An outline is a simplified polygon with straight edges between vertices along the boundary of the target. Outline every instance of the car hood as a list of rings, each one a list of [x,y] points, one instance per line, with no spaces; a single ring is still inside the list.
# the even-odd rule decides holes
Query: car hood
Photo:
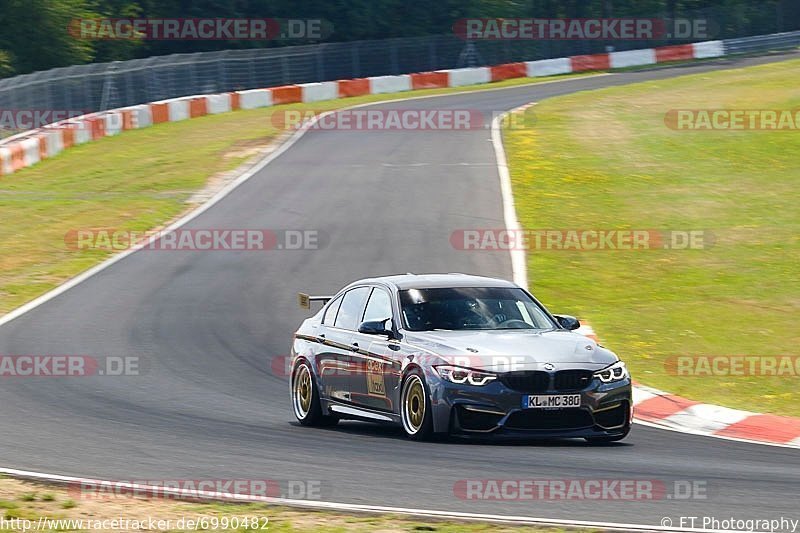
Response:
[[[560,330],[544,332],[534,332],[523,330],[493,331],[470,331],[436,331],[407,333],[406,342],[434,354],[435,364],[453,364],[478,369],[498,371],[544,369],[544,365],[551,363],[555,369],[579,367],[593,369],[601,369],[618,360],[614,353],[598,345],[595,341],[577,333]]]

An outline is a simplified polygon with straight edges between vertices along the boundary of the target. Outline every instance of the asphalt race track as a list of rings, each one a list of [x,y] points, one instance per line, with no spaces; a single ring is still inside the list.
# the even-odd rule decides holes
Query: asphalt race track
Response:
[[[488,129],[457,132],[309,132],[281,156],[188,225],[189,229],[230,228],[317,229],[324,233],[326,244],[321,250],[254,252],[138,252],[19,318],[0,327],[0,354],[75,354],[141,358],[142,376],[74,378],[12,378],[0,380],[0,467],[117,480],[202,479],[320,480],[327,501],[465,512],[658,525],[664,517],[703,516],[750,518],[796,517],[800,456],[797,450],[714,439],[637,426],[625,442],[596,448],[577,442],[506,444],[412,443],[397,429],[350,422],[333,429],[301,428],[290,411],[287,379],[272,370],[271,359],[287,354],[292,332],[307,314],[296,306],[296,292],[331,293],[351,280],[372,275],[412,272],[466,272],[511,278],[508,253],[457,251],[448,243],[452,231],[462,228],[499,228],[504,226],[495,159]],[[708,499],[684,501],[666,498],[655,501],[465,501],[453,495],[458,479],[654,479],[669,486],[678,479],[706,482]],[[382,104],[385,109],[478,109],[488,114],[571,92],[785,59],[788,55],[762,58],[733,59],[452,96]],[[559,302],[545,302],[556,312]]]

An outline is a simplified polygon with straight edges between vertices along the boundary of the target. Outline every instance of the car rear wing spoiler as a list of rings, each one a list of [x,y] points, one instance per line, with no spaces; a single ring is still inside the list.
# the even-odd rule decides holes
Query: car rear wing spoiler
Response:
[[[298,293],[298,303],[301,308],[306,309],[310,309],[312,302],[320,301],[324,304],[333,298],[333,296],[311,296],[307,294],[303,293]]]

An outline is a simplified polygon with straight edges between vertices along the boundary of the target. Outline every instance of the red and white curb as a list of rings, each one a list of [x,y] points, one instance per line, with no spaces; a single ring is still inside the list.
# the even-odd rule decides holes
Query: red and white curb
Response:
[[[695,401],[637,384],[634,389],[634,416],[637,421],[660,427],[701,435],[773,445],[800,448],[800,419],[767,414],[754,413]]]

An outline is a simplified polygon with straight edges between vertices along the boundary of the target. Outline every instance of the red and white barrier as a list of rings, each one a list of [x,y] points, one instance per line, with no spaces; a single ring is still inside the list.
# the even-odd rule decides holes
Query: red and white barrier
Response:
[[[64,150],[64,139],[62,130],[59,128],[47,127],[42,129],[46,145],[46,158],[54,157]]]
[[[12,166],[11,149],[7,147],[0,146],[0,176],[5,175],[10,175],[13,171]]]
[[[566,74],[572,72],[569,58],[557,58],[553,59],[549,59],[525,62],[528,77],[539,77]]]
[[[356,79],[339,80],[337,81],[338,87],[338,96],[341,98],[362,96],[370,94],[370,80],[366,78],[354,78]]]
[[[490,67],[491,82],[493,82],[516,78],[522,78],[527,76],[527,69],[526,64],[522,62],[512,63],[498,65]]]
[[[474,68],[453,69],[442,71],[443,72],[447,72],[449,77],[449,87],[456,87],[469,85],[490,83],[491,79],[491,73],[489,67],[478,67]]]
[[[40,143],[38,137],[32,137],[21,140],[19,144],[22,150],[24,165],[26,167],[31,166],[39,162],[41,159]]]
[[[232,111],[232,100],[229,93],[221,93],[223,94],[210,95],[206,96],[207,114],[218,114]]]
[[[276,105],[302,102],[302,87],[295,85],[286,85],[267,89],[272,93],[272,104]]]
[[[86,143],[91,141],[92,139],[91,125],[86,121],[73,121],[74,144],[78,145]]]
[[[386,76],[372,77],[368,78],[370,85],[370,94],[382,94],[402,92],[411,90],[412,86],[411,77],[408,75],[399,75],[397,76]]]
[[[123,123],[123,129],[138,129],[151,126],[153,122],[151,107],[148,105],[138,105],[122,109],[124,118]]]
[[[201,116],[228,112],[237,109],[252,109],[284,104],[321,101],[349,97],[481,84],[516,78],[550,76],[570,73],[649,65],[666,62],[719,57],[724,55],[724,44],[721,40],[700,43],[532,61],[473,68],[452,69],[439,71],[301,84],[217,94],[181,97],[83,116],[11,137],[0,142],[0,175],[8,175],[48,157],[53,157],[70,147],[104,137],[165,122],[173,122]]]
[[[673,61],[682,61],[694,59],[694,49],[692,45],[686,44],[688,45],[679,45],[660,47],[655,49],[657,63],[661,63]]]
[[[449,76],[447,72],[441,71],[436,72],[432,72],[414,73],[410,74],[412,86],[412,90],[418,90],[438,88],[445,88],[449,86]]]
[[[192,97],[181,97],[172,99],[154,102],[150,104],[153,121],[154,125],[165,122],[173,122],[191,118],[189,102]]]
[[[302,101],[306,103],[336,99],[338,96],[338,86],[337,82],[330,81],[324,82],[300,84],[302,95]]]
[[[253,109],[263,107],[267,107],[272,105],[272,92],[268,89],[254,89],[252,90],[238,91],[241,109]]]
[[[634,50],[610,53],[610,62],[611,68],[622,68],[654,64],[656,63],[656,55],[654,49],[647,49],[643,50]]]
[[[700,59],[720,57],[725,56],[724,46],[723,41],[710,41],[698,43],[694,43],[692,46],[694,50],[694,59]]]
[[[105,121],[105,134],[108,136],[112,136],[120,134],[123,130],[123,114],[120,109],[119,111],[110,111],[103,114],[103,118]]]
[[[168,107],[168,117],[170,122],[174,122],[188,119],[190,118],[189,107],[189,100],[185,97],[167,100],[166,102]]]

